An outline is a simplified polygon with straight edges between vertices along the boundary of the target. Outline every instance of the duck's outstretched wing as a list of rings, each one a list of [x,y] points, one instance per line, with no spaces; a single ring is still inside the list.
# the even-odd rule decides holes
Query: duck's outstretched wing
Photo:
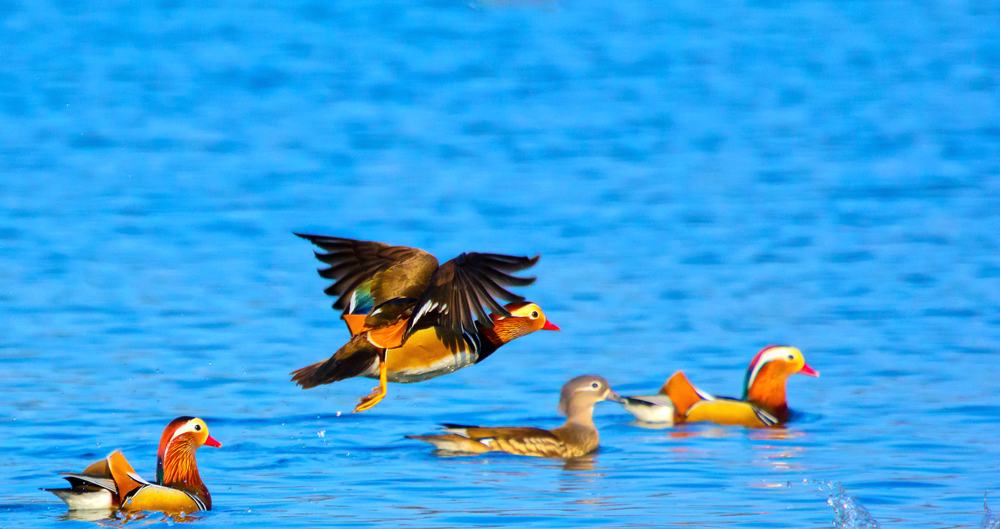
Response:
[[[392,246],[381,242],[365,241],[336,237],[295,233],[299,237],[305,238],[326,252],[315,252],[316,258],[330,266],[317,271],[320,276],[335,282],[323,291],[328,295],[336,297],[333,308],[347,314],[367,313],[386,302],[398,299],[408,299],[412,302],[420,298],[427,286],[431,276],[438,267],[438,260],[432,255],[420,249],[403,246]]]
[[[539,256],[530,257],[477,253],[464,253],[440,266],[432,275],[427,288],[415,305],[407,327],[409,333],[424,327],[430,322],[451,331],[457,336],[465,334],[473,335],[477,334],[476,322],[491,328],[493,324],[486,311],[508,318],[510,314],[496,299],[511,302],[522,302],[525,298],[506,289],[512,286],[520,287],[529,285],[536,281],[534,277],[520,277],[511,274],[530,268],[537,263]],[[451,348],[457,344],[447,344]]]

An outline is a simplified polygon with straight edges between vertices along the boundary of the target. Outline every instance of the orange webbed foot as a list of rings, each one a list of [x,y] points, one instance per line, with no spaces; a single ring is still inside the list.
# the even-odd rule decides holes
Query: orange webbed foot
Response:
[[[379,386],[372,388],[372,393],[359,399],[359,403],[354,410],[355,413],[365,411],[375,406],[384,398],[387,393],[387,364],[383,359],[379,366],[380,375],[379,376]]]

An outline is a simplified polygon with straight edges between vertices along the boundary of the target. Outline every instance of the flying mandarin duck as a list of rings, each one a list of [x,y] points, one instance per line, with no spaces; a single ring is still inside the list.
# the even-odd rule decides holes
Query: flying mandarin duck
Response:
[[[119,509],[127,511],[161,511],[171,513],[188,513],[201,510],[211,510],[212,504],[210,493],[200,477],[195,457],[196,450],[203,445],[221,447],[220,443],[209,435],[208,427],[202,419],[191,417],[179,417],[168,424],[161,437],[157,457],[156,483],[152,483],[140,477],[118,449],[105,458],[90,465],[82,473],[66,473],[62,474],[72,487],[67,489],[47,489],[65,502],[71,510],[94,509]]]
[[[567,416],[566,424],[552,430],[529,427],[480,427],[449,424],[442,425],[447,434],[406,437],[430,443],[441,451],[475,454],[494,451],[500,451],[518,455],[559,458],[575,458],[591,453],[599,447],[599,436],[592,417],[595,403],[607,400],[618,402],[622,400],[610,387],[607,381],[601,377],[589,375],[572,379],[563,386],[559,404],[559,412]]]
[[[435,256],[419,249],[376,242],[296,233],[326,252],[316,252],[317,259],[331,266],[319,270],[320,276],[335,281],[324,293],[337,298],[332,307],[340,312],[353,338],[331,357],[292,372],[292,380],[306,389],[358,376],[378,379],[380,384],[355,407],[355,413],[374,407],[387,394],[387,382],[410,383],[434,378],[483,361],[506,343],[539,330],[560,330],[548,320],[540,308],[503,287],[528,286],[536,279],[511,275],[535,265],[539,256],[533,258],[481,253],[464,253],[440,266]],[[495,297],[511,303],[501,306]]]
[[[673,423],[709,421],[721,424],[754,427],[772,426],[787,422],[790,414],[786,399],[786,384],[788,377],[797,373],[816,377],[820,374],[806,363],[801,352],[794,347],[780,346],[768,346],[758,352],[748,367],[743,386],[743,394],[741,399],[713,396],[700,390],[691,384],[681,370],[676,373],[661,387],[659,395],[630,397],[624,398],[623,406],[641,421]]]

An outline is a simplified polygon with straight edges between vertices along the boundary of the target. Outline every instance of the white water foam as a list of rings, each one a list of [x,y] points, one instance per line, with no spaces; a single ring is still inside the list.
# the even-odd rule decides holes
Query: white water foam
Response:
[[[880,529],[880,524],[870,516],[867,510],[856,498],[849,496],[839,483],[806,480],[805,482],[819,485],[819,491],[830,493],[827,502],[834,510],[835,515],[834,524],[835,529]],[[1000,518],[994,517],[987,503],[988,493],[985,493],[983,506],[985,512],[978,529],[1000,529]]]
[[[827,482],[811,482],[818,484],[820,491],[830,493],[827,502],[834,510],[835,515],[834,522],[834,527],[838,529],[880,529],[880,524],[872,518],[864,506],[855,498],[848,495],[840,483]]]
[[[993,516],[991,511],[988,506],[987,499],[988,492],[984,496],[984,507],[985,513],[983,518],[980,523],[979,528],[982,529],[1000,529],[1000,520]]]

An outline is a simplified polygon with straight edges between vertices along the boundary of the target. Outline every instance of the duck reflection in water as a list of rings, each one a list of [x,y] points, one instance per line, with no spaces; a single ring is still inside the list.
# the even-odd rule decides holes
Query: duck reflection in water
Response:
[[[176,523],[193,523],[202,521],[204,517],[200,513],[184,514],[173,514],[151,511],[128,512],[119,510],[105,509],[91,509],[87,510],[70,510],[61,515],[58,519],[62,521],[79,521],[93,523],[101,527],[124,527],[128,524],[132,526],[139,525],[148,525],[165,523],[169,524]]]

